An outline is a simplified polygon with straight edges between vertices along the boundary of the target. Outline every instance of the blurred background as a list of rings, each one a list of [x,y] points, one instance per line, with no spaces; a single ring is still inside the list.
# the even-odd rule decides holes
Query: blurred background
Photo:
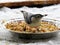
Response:
[[[42,7],[47,5],[51,5],[60,3],[60,0],[0,0],[0,7],[6,6],[9,7],[17,7],[24,6],[37,7]]]

